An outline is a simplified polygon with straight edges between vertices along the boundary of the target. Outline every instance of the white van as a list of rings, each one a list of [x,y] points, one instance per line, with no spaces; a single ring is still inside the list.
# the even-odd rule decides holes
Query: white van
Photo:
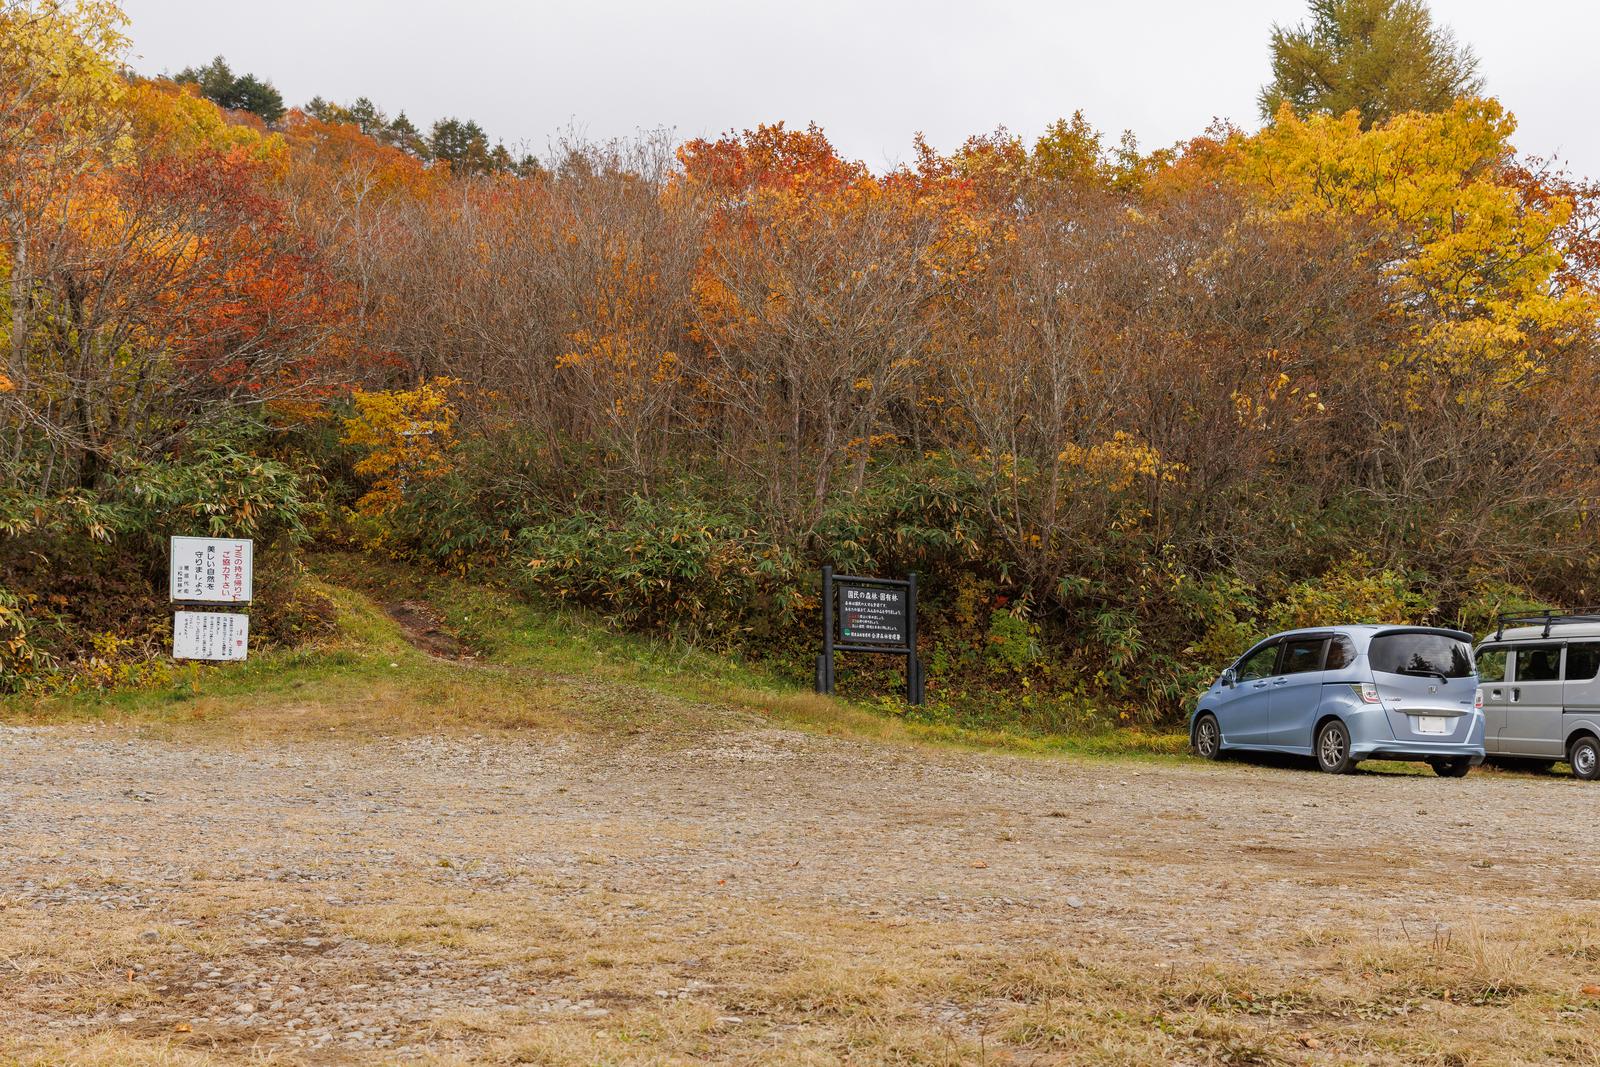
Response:
[[[1496,632],[1479,644],[1475,655],[1485,726],[1485,749],[1488,760],[1547,769],[1560,759],[1570,762],[1575,776],[1586,781],[1600,778],[1600,610],[1574,613],[1545,612],[1500,616]]]

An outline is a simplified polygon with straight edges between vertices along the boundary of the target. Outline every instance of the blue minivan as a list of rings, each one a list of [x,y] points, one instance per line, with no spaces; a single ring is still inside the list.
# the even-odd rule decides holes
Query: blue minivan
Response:
[[[1469,635],[1456,630],[1411,626],[1352,625],[1290,631],[1274,635],[1252,647],[1224,671],[1199,701],[1189,723],[1193,752],[1206,759],[1216,759],[1229,749],[1313,755],[1321,769],[1331,773],[1350,773],[1362,759],[1426,760],[1440,777],[1462,777],[1484,760],[1484,719]]]

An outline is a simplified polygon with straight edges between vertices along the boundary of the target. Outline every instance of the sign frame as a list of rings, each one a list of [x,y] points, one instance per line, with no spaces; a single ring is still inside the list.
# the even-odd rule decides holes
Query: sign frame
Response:
[[[249,604],[253,599],[253,539],[172,535],[169,539],[169,601],[182,604]],[[221,589],[209,595],[204,588],[180,588],[180,553],[183,558],[202,557],[209,553],[220,555],[219,562],[225,572],[242,573],[243,577],[237,584],[239,595],[234,595],[231,589]]]
[[[248,658],[249,607],[253,600],[254,539],[207,536],[169,535],[169,600],[173,606],[172,629],[172,659],[190,661],[197,673],[199,662],[242,662]],[[198,673],[191,674],[191,684],[198,693]]]
[[[879,645],[903,648],[907,646],[909,596],[907,587],[864,584],[851,580],[836,578],[834,582],[838,596],[839,630],[838,639],[846,643]]]
[[[173,659],[216,662],[239,662],[246,660],[248,649],[249,615],[244,613],[221,611],[192,611],[178,610],[174,612],[173,629]]]
[[[921,705],[925,699],[925,681],[921,662],[917,652],[917,572],[912,571],[903,579],[835,574],[832,565],[823,565],[822,571],[823,649],[817,660],[815,689],[818,694],[831,695],[835,692],[835,653],[840,652],[859,652],[903,656],[906,661],[906,701],[912,705]],[[844,631],[843,590],[862,590],[877,590],[897,594],[893,600],[878,600],[877,603],[895,603],[903,608],[903,628],[887,639]]]

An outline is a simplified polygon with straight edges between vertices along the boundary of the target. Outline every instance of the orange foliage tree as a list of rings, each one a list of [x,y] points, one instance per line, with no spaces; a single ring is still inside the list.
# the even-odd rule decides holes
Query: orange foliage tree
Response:
[[[820,128],[774,125],[678,144],[662,133],[601,145],[567,137],[541,166],[452,167],[403,150],[374,108],[292,110],[272,127],[167,82],[127,77],[120,11],[101,0],[0,0],[0,330],[0,438],[7,489],[91,491],[112,484],[120,457],[176,457],[204,426],[266,409],[342,413],[364,510],[433,559],[558,544],[576,573],[599,532],[631,580],[663,514],[706,551],[692,557],[650,552],[650,575],[677,591],[746,559],[782,616],[803,597],[789,569],[825,559],[933,572],[961,594],[932,613],[1004,644],[1008,671],[1038,655],[1037,626],[1055,626],[1065,673],[1100,692],[1172,706],[1210,669],[1206,658],[1270,621],[1335,610],[1312,590],[1321,579],[1347,603],[1467,620],[1519,590],[1574,598],[1600,586],[1600,486],[1589,444],[1600,429],[1600,192],[1514,151],[1512,117],[1484,98],[1373,119],[1283,111],[1257,133],[1220,125],[1172,148],[1145,153],[1072,114],[1030,139],[997,129],[943,153],[919,140],[912,163],[880,173],[839,153]],[[615,575],[583,571],[596,604],[626,597]],[[336,470],[344,457],[324,438],[318,458]]]

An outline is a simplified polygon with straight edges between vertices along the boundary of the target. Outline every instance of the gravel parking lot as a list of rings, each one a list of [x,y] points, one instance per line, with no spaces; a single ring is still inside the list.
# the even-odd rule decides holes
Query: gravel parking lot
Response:
[[[1600,891],[1591,815],[1600,793],[1573,780],[1478,773],[1463,781],[1384,773],[1331,777],[1289,766],[1024,758],[842,740],[754,726],[679,744],[471,734],[239,743],[84,726],[0,728],[0,1061],[46,1062],[72,1048],[87,1062],[178,1062],[265,1058],[296,1062],[751,1062],[1275,1062],[1323,1056],[1377,1062],[1456,1062],[1482,1027],[1528,1041],[1526,1060],[1585,1052],[1590,1008],[1566,975],[1467,1005],[1421,980],[1430,965],[1457,977],[1565,960],[1578,983],[1592,935],[1567,916]],[[1068,1014],[1053,1033],[1037,1024],[1041,1004],[1130,1004],[1131,1022]],[[1442,1012],[1438,1031],[1404,1038],[1418,1012]]]

